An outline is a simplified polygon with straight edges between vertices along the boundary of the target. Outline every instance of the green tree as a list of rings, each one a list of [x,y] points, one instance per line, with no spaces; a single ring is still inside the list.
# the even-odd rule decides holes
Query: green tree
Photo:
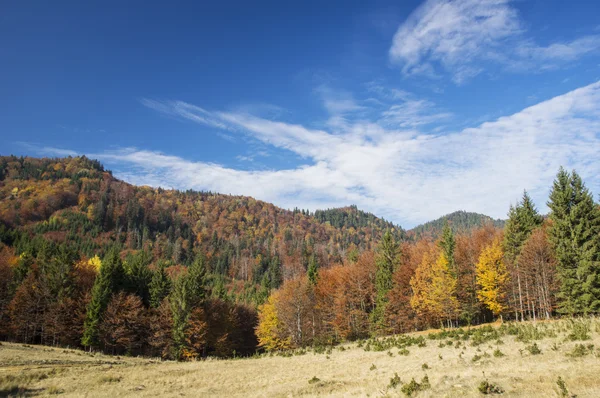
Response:
[[[181,359],[182,356],[186,347],[186,330],[191,311],[192,311],[191,298],[191,286],[188,282],[187,275],[181,275],[173,281],[171,293],[169,299],[173,321],[172,339],[173,341],[173,356],[177,359]]]
[[[196,256],[194,262],[190,266],[187,274],[181,276],[174,280],[172,285],[170,297],[171,310],[173,318],[173,345],[175,358],[181,359],[188,343],[187,336],[187,329],[189,325],[190,316],[193,310],[201,307],[204,302],[206,295],[206,260],[203,254],[201,253]]]
[[[533,231],[542,224],[543,218],[538,212],[528,193],[524,190],[522,200],[518,202],[516,206],[511,206],[509,210],[508,217],[505,228],[503,247],[507,261],[512,267],[512,273],[514,277],[511,279],[513,286],[513,305],[515,312],[519,311],[521,320],[524,320],[523,290],[522,283],[523,277],[519,259],[523,246]]]
[[[103,259],[99,274],[94,283],[92,290],[92,297],[87,309],[82,340],[84,346],[96,347],[99,345],[98,334],[98,328],[103,314],[107,307],[112,295],[122,289],[125,281],[125,273],[118,249],[113,247]]]
[[[317,260],[315,255],[313,254],[310,259],[308,268],[307,273],[309,281],[312,286],[315,286],[317,283],[319,275],[318,274],[318,268],[319,268]]]
[[[552,221],[550,229],[550,240],[554,248],[558,264],[558,278],[560,282],[558,312],[571,315],[600,312],[600,212],[591,194],[584,184],[580,176],[574,171],[570,174],[561,167],[554,182],[548,205],[551,210],[550,217]]]
[[[393,286],[393,275],[400,258],[400,248],[398,243],[388,229],[384,234],[380,243],[377,249],[377,254],[376,263],[377,267],[375,285],[376,283],[376,294],[375,307],[371,315],[371,325],[374,332],[379,334],[385,327],[385,311],[388,301],[388,294]]]
[[[153,273],[149,288],[150,298],[150,305],[154,308],[158,308],[164,299],[169,295],[171,287],[171,281],[166,272],[164,262],[161,261],[157,266],[157,270]]]
[[[448,221],[446,219],[442,232],[442,236],[439,242],[439,245],[443,252],[448,263],[448,267],[451,274],[456,278],[456,268],[454,254],[455,249],[456,245],[456,241],[452,230],[450,226]]]

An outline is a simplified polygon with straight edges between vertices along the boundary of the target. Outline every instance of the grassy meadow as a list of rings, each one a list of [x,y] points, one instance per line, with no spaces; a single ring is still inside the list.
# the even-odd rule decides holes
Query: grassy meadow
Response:
[[[240,359],[210,359],[194,362],[173,362],[154,359],[110,356],[68,349],[7,343],[0,344],[0,396],[126,397],[131,396],[191,397],[208,396],[238,397],[257,396],[281,397],[310,396],[355,396],[383,397],[387,396],[454,397],[493,395],[531,397],[600,397],[600,320],[595,318],[582,319],[486,325],[475,328],[431,331],[353,342],[334,347],[299,350]]]

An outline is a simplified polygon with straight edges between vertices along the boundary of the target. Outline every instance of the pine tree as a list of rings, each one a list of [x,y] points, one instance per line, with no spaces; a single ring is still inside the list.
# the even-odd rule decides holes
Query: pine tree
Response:
[[[150,295],[150,305],[154,308],[158,308],[161,304],[164,299],[169,295],[171,287],[171,282],[166,272],[164,263],[160,262],[158,265],[158,269],[153,273],[152,278],[149,289]]]
[[[385,326],[385,311],[388,301],[388,292],[393,288],[393,274],[399,261],[400,255],[400,250],[398,242],[397,243],[388,229],[384,234],[378,248],[378,252],[376,262],[377,267],[376,278],[376,296],[375,307],[371,315],[371,326],[375,333],[380,332]]]
[[[508,219],[505,228],[505,232],[503,246],[507,261],[512,267],[513,281],[513,297],[515,312],[519,310],[521,319],[524,320],[524,315],[525,309],[523,303],[524,302],[521,269],[519,259],[523,246],[533,231],[543,223],[543,217],[539,214],[528,193],[525,190],[522,199],[515,207],[511,206],[508,215]]]
[[[190,291],[192,303],[193,306],[197,306],[204,301],[206,294],[206,276],[207,272],[206,267],[206,260],[203,254],[201,253],[196,256],[194,261],[188,270],[188,274],[186,278]]]
[[[318,279],[318,265],[317,260],[315,255],[313,254],[310,259],[307,273],[309,281],[312,286],[316,286]]]
[[[97,347],[99,343],[98,334],[98,329],[103,314],[113,294],[121,290],[125,281],[125,273],[121,259],[117,248],[112,248],[103,259],[99,274],[94,283],[92,290],[92,297],[87,310],[82,341],[83,346]]]
[[[175,279],[173,282],[171,293],[169,299],[173,321],[172,342],[173,340],[173,356],[177,359],[181,359],[182,356],[186,347],[186,329],[191,311],[192,311],[190,285],[187,281],[187,275],[182,275]]]
[[[206,286],[206,261],[202,253],[199,253],[189,268],[187,274],[179,277],[173,282],[170,296],[171,310],[173,317],[173,346],[175,358],[181,359],[186,352],[188,341],[188,332],[189,320],[192,312],[196,309],[200,308],[204,302],[206,295],[205,284]]]
[[[571,315],[592,313],[600,311],[600,212],[591,195],[578,174],[574,171],[570,174],[561,167],[554,182],[548,205],[551,210],[550,217],[552,221],[550,232],[550,240],[553,246],[558,263],[558,278],[560,282],[558,312]]]
[[[455,249],[456,245],[456,241],[452,230],[447,220],[446,219],[442,232],[442,236],[439,242],[439,245],[443,252],[447,260],[449,269],[453,276],[456,277],[456,268],[454,254]]]
[[[479,287],[477,294],[480,301],[497,316],[502,314],[505,309],[506,283],[508,279],[508,274],[503,260],[504,254],[503,254],[500,241],[497,240],[482,251],[476,266],[476,273],[477,283]]]

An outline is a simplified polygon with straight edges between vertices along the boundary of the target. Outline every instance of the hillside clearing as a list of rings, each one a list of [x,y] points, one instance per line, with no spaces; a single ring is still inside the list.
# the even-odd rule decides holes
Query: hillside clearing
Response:
[[[558,377],[564,381],[569,393],[582,397],[600,397],[600,349],[600,321],[596,319],[583,320],[529,323],[491,328],[473,329],[462,334],[456,331],[402,336],[347,344],[320,352],[305,351],[255,358],[231,360],[209,360],[181,363],[140,358],[116,357],[57,348],[6,343],[0,345],[0,396],[46,396],[50,395],[103,397],[130,396],[315,396],[405,396],[401,389],[414,378],[419,384],[427,374],[431,387],[415,394],[422,397],[443,396],[450,397],[481,396],[477,386],[486,379],[505,390],[503,396],[559,397]],[[400,380],[392,381],[396,373]]]

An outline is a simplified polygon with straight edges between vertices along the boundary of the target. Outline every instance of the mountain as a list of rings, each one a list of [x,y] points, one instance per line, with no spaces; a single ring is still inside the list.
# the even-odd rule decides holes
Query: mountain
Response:
[[[428,236],[433,238],[437,238],[441,232],[447,221],[455,233],[465,233],[489,223],[500,228],[504,227],[505,220],[496,219],[482,214],[471,212],[467,212],[462,210],[448,214],[437,219],[417,226],[407,232],[416,238]]]
[[[304,272],[310,259],[314,257],[321,267],[341,262],[351,253],[371,249],[387,228],[399,239],[406,234],[400,227],[359,210],[355,206],[311,212],[304,210],[286,210],[251,197],[225,195],[211,192],[181,191],[132,185],[117,179],[98,162],[82,156],[55,159],[7,156],[0,158],[0,240],[12,243],[18,253],[27,252],[35,253],[47,242],[57,245],[63,244],[84,257],[103,256],[111,247],[118,246],[123,256],[142,250],[150,253],[154,263],[161,261],[172,267],[189,265],[198,253],[206,255],[211,273],[223,279],[229,293],[242,300],[252,300],[257,286],[277,287],[282,280]]]

